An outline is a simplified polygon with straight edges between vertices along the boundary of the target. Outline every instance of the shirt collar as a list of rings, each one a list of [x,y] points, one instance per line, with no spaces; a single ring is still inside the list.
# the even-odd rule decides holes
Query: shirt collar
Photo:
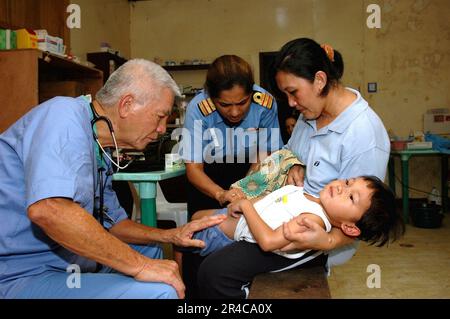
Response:
[[[352,104],[345,109],[342,113],[327,126],[323,128],[332,131],[339,133],[343,133],[354,120],[363,112],[368,108],[368,103],[362,98],[360,93],[356,90],[349,88],[345,88],[358,96],[356,98]],[[316,120],[305,121],[316,130]]]

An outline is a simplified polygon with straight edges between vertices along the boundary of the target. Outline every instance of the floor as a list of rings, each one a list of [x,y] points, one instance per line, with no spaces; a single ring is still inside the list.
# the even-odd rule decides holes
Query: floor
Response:
[[[332,298],[418,298],[422,299],[435,298],[450,298],[450,214],[446,214],[442,227],[433,229],[425,229],[407,225],[405,236],[399,241],[392,244],[388,247],[374,247],[361,243],[356,254],[350,261],[343,265],[334,267],[328,279]],[[373,271],[374,264],[379,266],[380,281],[375,277],[378,273]],[[380,284],[378,289],[376,283]]]
[[[407,299],[450,298],[450,214],[446,214],[441,227],[433,229],[418,228],[408,224],[403,238],[387,247],[380,247],[369,246],[362,242],[353,258],[344,265],[334,267],[328,279],[332,298],[337,299],[380,298],[387,299],[396,298]],[[164,251],[166,258],[174,258],[170,245],[164,245]],[[379,271],[374,272],[374,265],[379,265]]]

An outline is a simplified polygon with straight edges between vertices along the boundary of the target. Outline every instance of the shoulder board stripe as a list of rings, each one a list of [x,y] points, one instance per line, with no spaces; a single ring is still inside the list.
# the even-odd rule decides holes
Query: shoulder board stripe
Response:
[[[268,104],[268,109],[271,109],[273,104],[273,97],[269,95],[268,94],[269,99]]]
[[[204,116],[206,116],[210,114],[216,110],[216,109],[211,99],[210,98],[202,100],[198,104],[198,106],[201,112]]]
[[[273,97],[268,93],[259,92],[255,92],[253,95],[253,101],[258,104],[268,109],[271,109],[273,104]]]
[[[262,101],[262,105],[265,105],[266,106],[270,97],[268,96],[270,95],[264,94],[263,97]]]

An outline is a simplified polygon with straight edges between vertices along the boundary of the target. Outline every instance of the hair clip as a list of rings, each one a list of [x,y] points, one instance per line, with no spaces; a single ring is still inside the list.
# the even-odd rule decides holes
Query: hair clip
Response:
[[[326,44],[322,44],[321,47],[326,53],[326,54],[331,62],[335,62],[334,57],[334,49],[330,46],[332,45]]]

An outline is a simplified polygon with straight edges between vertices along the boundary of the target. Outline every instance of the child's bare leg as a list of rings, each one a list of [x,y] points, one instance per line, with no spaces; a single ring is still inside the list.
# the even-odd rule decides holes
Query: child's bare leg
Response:
[[[239,218],[236,218],[229,215],[227,215],[227,219],[226,219],[220,224],[218,226],[227,237],[233,240],[234,240],[234,234]]]
[[[239,218],[232,217],[228,215],[226,219],[220,224],[219,223],[219,227],[225,235],[231,239],[234,239],[234,234]],[[201,218],[205,216],[212,216],[216,211],[216,209],[210,209],[206,210],[200,210],[193,214],[192,218],[190,219],[195,220],[196,220]]]

